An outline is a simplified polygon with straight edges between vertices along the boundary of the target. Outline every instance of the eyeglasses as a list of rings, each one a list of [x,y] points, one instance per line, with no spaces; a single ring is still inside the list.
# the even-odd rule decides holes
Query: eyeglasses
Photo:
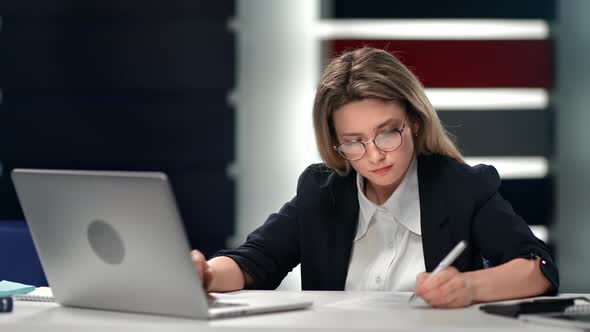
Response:
[[[405,128],[406,120],[405,118],[401,129],[386,130],[379,133],[372,139],[367,141],[353,141],[344,143],[333,147],[339,154],[339,155],[348,160],[353,161],[360,160],[365,156],[367,149],[366,143],[367,144],[372,142],[378,149],[384,152],[391,152],[396,150],[403,144],[403,137],[402,135]]]

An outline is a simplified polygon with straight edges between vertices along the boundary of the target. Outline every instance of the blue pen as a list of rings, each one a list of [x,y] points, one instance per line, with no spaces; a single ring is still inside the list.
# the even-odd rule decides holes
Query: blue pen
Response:
[[[447,255],[429,275],[426,280],[427,281],[433,278],[437,274],[444,269],[452,264],[461,254],[465,250],[467,246],[467,241],[462,240],[458,243]],[[412,302],[416,297],[415,291],[410,297],[409,302]]]

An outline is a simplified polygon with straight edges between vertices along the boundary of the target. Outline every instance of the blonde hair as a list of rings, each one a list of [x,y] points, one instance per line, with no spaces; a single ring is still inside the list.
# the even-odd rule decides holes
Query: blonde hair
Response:
[[[438,154],[450,157],[463,163],[463,157],[455,145],[450,135],[442,125],[436,112],[426,96],[423,86],[413,73],[400,62],[397,58],[385,51],[368,47],[364,47],[343,54],[331,61],[324,70],[317,88],[314,102],[313,115],[313,120],[317,146],[321,157],[326,166],[334,170],[340,175],[347,175],[350,171],[351,167],[348,161],[341,157],[332,147],[339,144],[333,124],[332,116],[334,112],[349,102],[358,101],[368,98],[373,98],[389,102],[397,102],[407,110],[409,120],[417,122],[419,129],[414,139],[415,150],[417,155],[428,154]]]

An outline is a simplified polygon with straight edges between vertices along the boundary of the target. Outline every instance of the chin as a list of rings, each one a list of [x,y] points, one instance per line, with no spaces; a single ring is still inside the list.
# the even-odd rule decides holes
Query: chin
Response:
[[[373,175],[369,177],[365,177],[370,180],[369,181],[375,185],[384,187],[392,185],[397,182],[398,178],[394,175],[387,176],[385,177]]]

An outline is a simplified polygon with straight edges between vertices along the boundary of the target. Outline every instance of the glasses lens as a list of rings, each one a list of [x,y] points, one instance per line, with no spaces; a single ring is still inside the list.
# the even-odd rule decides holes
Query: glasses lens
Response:
[[[343,157],[350,160],[355,160],[359,159],[363,157],[365,153],[365,147],[362,143],[358,142],[351,142],[342,144],[338,147],[338,151],[342,157]]]
[[[392,151],[398,149],[402,142],[402,137],[400,132],[396,130],[392,130],[390,131],[385,131],[379,134],[375,139],[375,145],[380,149],[386,151]]]

